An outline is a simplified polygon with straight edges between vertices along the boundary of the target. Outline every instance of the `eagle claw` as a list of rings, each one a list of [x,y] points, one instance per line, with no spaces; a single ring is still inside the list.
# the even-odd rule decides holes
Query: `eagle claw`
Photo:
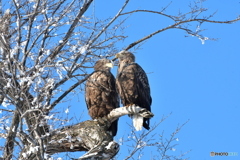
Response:
[[[146,109],[144,108],[139,111],[139,115],[145,118],[151,118],[155,115]]]

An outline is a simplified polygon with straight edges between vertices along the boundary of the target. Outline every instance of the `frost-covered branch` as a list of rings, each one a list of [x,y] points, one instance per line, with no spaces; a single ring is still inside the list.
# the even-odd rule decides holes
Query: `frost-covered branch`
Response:
[[[152,126],[150,130],[146,131],[146,130],[138,135],[135,131],[135,129],[132,125],[132,130],[130,135],[127,137],[133,139],[134,143],[133,144],[129,150],[129,153],[124,160],[127,160],[131,158],[139,151],[140,151],[139,153],[140,155],[138,157],[141,155],[141,152],[145,147],[150,146],[154,146],[155,144],[155,142],[151,142],[157,138],[153,137],[156,135],[154,134],[150,136],[151,132],[152,134],[158,126],[170,116],[169,114],[168,116],[162,117],[162,119],[156,124]],[[141,159],[140,157],[139,159]]]
[[[84,151],[88,151],[84,156],[79,159],[86,159],[90,158],[97,159],[109,159],[117,154],[119,150],[119,146],[113,139],[112,135],[107,131],[113,121],[124,115],[131,114],[136,114],[146,118],[150,118],[153,117],[153,114],[145,109],[134,105],[133,106],[117,108],[110,112],[108,116],[95,120],[91,120],[82,122],[78,124],[60,129],[54,131],[50,133],[50,136],[47,136],[45,141],[46,142],[46,153],[51,154],[62,152]]]
[[[20,119],[18,111],[16,110],[12,119],[12,123],[7,135],[4,149],[4,155],[3,155],[5,160],[11,160],[13,155],[14,147],[14,140],[16,136],[18,127],[19,125]]]
[[[164,31],[171,29],[179,29],[187,31],[188,34],[191,34],[191,36],[201,37],[201,41],[202,40],[204,39],[203,36],[199,35],[198,33],[186,28],[182,27],[181,26],[181,25],[192,22],[199,22],[201,24],[205,22],[209,23],[213,23],[230,24],[239,21],[240,21],[240,17],[237,18],[232,20],[224,21],[219,21],[204,19],[191,19],[180,21],[169,26],[156,31],[136,41],[127,46],[124,50],[128,50],[140,43],[149,39],[153,36],[154,36]]]
[[[118,12],[111,20],[99,33],[95,36],[92,42],[92,43],[98,39],[106,30],[114,21],[115,23],[115,21],[120,15],[124,9],[127,5],[129,1],[130,0],[126,0],[124,4]]]
[[[84,47],[84,50],[86,53],[83,59],[85,59],[81,62],[85,62],[84,61],[90,52],[88,51],[91,47],[99,38],[102,34],[106,32],[106,31],[112,23],[116,21],[116,20],[120,15],[124,9],[127,5],[129,1],[130,0],[126,0],[124,4],[115,16],[100,30],[99,33],[92,38],[88,40],[86,44],[82,47]],[[72,66],[71,65],[71,69],[73,68],[80,57],[80,55],[76,56],[76,57]],[[109,40],[103,40],[106,42]],[[113,37],[109,38],[112,39],[113,39]],[[81,51],[80,54],[82,54]],[[102,43],[104,42],[99,42]]]
[[[107,118],[112,122],[119,118],[119,117],[130,114],[130,115],[133,114],[137,114],[141,116],[142,117],[146,118],[150,118],[154,116],[151,112],[143,108],[133,105],[132,105],[128,107],[123,107],[117,108],[113,110],[108,114]]]
[[[69,39],[71,35],[72,35],[75,28],[79,22],[84,13],[85,13],[92,2],[94,0],[86,0],[83,5],[79,11],[79,12],[71,25],[62,41],[60,42],[59,46],[56,47],[51,55],[47,60],[50,61],[57,55],[58,55],[60,50],[62,49]]]
[[[198,27],[199,26],[200,26],[204,23],[211,23],[230,24],[236,22],[240,20],[240,16],[234,19],[230,20],[222,21],[213,20],[209,19],[212,18],[214,14],[212,14],[207,17],[203,16],[204,17],[200,17],[202,13],[207,11],[208,9],[202,7],[202,5],[200,2],[200,6],[197,1],[194,5],[190,5],[190,11],[183,14],[179,12],[179,15],[172,15],[165,13],[169,5],[160,11],[146,10],[142,10],[140,9],[127,12],[121,14],[121,16],[140,12],[147,13],[157,14],[161,16],[165,17],[174,21],[174,24],[168,26],[164,28],[158,30],[134,42],[127,46],[124,50],[128,50],[135,46],[136,45],[148,39],[157,34],[167,30],[170,29],[178,29],[185,30],[188,34],[192,36],[196,36],[198,38],[202,41],[208,40],[212,38],[206,38],[198,33],[202,30],[197,29],[197,31],[192,30],[194,29],[190,29],[186,26],[182,26],[190,23],[195,22],[199,23]]]
[[[81,80],[77,82],[73,85],[66,91],[54,101],[51,105],[46,108],[47,111],[49,111],[53,109],[63,98],[66,98],[64,97],[77,87],[81,84],[87,80],[87,78],[92,74],[88,74],[90,75],[84,76],[86,77]]]
[[[168,139],[164,138],[163,133],[164,135],[164,131],[160,136],[159,134],[160,138],[160,142],[155,146],[158,148],[158,152],[160,153],[160,158],[161,156],[160,160],[168,159],[179,160],[183,160],[183,157],[189,152],[191,151],[189,151],[185,152],[185,153],[178,156],[168,155],[168,151],[173,150],[171,151],[175,151],[176,149],[177,144],[175,142],[180,140],[175,136],[179,133],[183,126],[185,126],[189,121],[189,120],[187,121],[181,125],[178,126],[174,132],[172,132],[172,133]]]

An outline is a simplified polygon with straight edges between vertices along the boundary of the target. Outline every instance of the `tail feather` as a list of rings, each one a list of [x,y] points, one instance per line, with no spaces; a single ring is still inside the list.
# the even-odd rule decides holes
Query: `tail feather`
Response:
[[[131,115],[131,116],[133,120],[133,125],[136,130],[137,131],[138,131],[142,130],[143,122],[143,117],[142,117],[138,115]]]
[[[109,131],[110,131],[113,137],[116,136],[118,128],[118,119],[113,122],[112,123],[108,130]]]
[[[149,125],[150,127],[150,119],[148,118],[144,118],[143,123],[143,127],[148,130],[150,129]]]

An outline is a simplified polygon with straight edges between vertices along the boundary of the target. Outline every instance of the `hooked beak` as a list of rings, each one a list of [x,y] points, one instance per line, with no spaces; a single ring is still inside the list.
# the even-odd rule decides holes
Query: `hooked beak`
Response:
[[[110,68],[113,68],[113,63],[106,63],[106,66]]]
[[[114,56],[116,57],[112,59],[113,62],[120,57],[121,53],[121,52],[118,53]]]
[[[118,59],[116,58],[118,57],[116,57],[112,59],[113,62]]]

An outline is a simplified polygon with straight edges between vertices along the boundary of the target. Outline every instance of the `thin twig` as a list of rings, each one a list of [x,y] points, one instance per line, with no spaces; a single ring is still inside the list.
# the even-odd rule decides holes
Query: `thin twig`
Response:
[[[171,25],[162,29],[156,31],[152,33],[147,36],[143,37],[143,38],[136,41],[127,46],[124,50],[128,50],[135,46],[136,45],[148,39],[157,34],[169,29],[177,28],[177,26],[178,26],[185,23],[194,22],[198,22],[202,23],[205,22],[212,23],[229,24],[236,22],[240,20],[240,17],[237,18],[233,20],[223,21],[219,21],[204,19],[191,19],[183,21],[178,22]],[[181,29],[180,27],[179,29]]]

